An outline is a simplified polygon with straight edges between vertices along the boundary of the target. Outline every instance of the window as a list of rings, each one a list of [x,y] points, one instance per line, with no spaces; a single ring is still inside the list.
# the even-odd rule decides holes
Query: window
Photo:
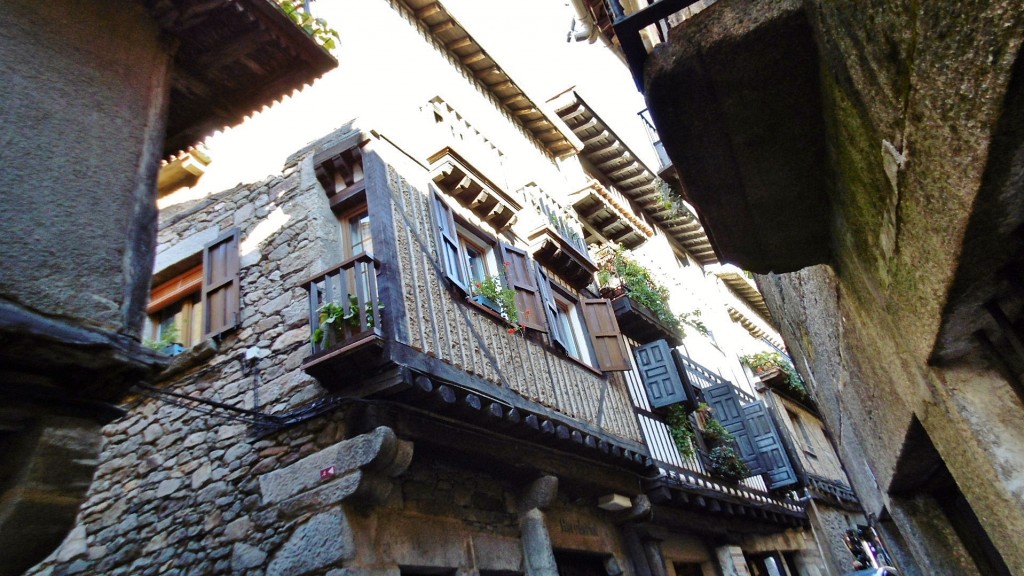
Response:
[[[792,411],[787,409],[787,413],[791,421],[796,425],[800,432],[803,440],[803,451],[810,456],[815,457],[814,443],[812,441],[806,425],[802,419],[797,414]]]
[[[194,346],[204,339],[217,336],[238,325],[240,305],[239,292],[239,258],[238,247],[239,229],[232,228],[204,246],[202,253],[183,262],[195,264],[201,257],[201,264],[192,266],[168,280],[162,280],[163,273],[154,278],[155,287],[151,293],[147,320],[143,335],[147,340],[159,345],[179,344],[184,347]]]
[[[202,266],[201,264],[152,289],[146,324],[143,334],[145,339],[163,348],[175,343],[187,347],[193,346],[202,339],[202,311],[201,300]]]
[[[370,231],[370,220],[367,208],[363,205],[343,216],[343,234],[346,250],[346,257],[350,257],[363,253],[372,253],[373,250],[372,239]]]
[[[557,321],[563,338],[566,355],[589,364],[593,363],[589,353],[581,355],[581,345],[584,341],[576,312],[575,305],[559,294],[555,295]]]
[[[468,274],[468,278],[471,283],[485,280],[491,274],[487,256],[488,256],[491,250],[482,248],[477,244],[467,239],[464,233],[460,230],[459,235],[459,241],[465,256],[465,263]]]

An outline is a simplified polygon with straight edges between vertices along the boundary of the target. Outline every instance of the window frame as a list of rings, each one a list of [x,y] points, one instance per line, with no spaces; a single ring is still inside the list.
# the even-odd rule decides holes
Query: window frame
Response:
[[[337,219],[341,228],[343,253],[345,259],[357,256],[362,253],[372,254],[372,248],[373,240],[372,231],[368,230],[370,233],[368,237],[371,247],[370,251],[365,250],[365,238],[361,243],[364,247],[362,251],[358,254],[354,252],[353,233],[352,226],[354,218],[361,218],[365,213],[368,223],[372,221],[369,209],[364,197],[363,201],[346,208],[345,210],[337,213]]]

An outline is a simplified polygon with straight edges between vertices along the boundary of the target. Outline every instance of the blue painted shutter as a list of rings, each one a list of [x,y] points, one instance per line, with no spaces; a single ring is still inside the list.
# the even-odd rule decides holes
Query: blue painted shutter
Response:
[[[742,407],[748,422],[748,427],[752,435],[754,445],[764,466],[767,488],[776,489],[796,484],[798,479],[777,430],[764,402],[760,401]]]
[[[548,277],[541,266],[535,265],[537,277],[548,327],[548,333],[552,342],[557,345],[563,350],[568,350],[565,338],[567,336],[562,333],[561,325],[558,321],[558,312],[557,303],[554,298]]]
[[[438,254],[443,271],[450,280],[465,293],[469,293],[463,261],[459,253],[460,248],[452,211],[437,191],[432,188],[431,204],[438,248]]]
[[[650,403],[653,408],[665,406],[686,401],[687,399],[683,382],[678,371],[672,355],[672,350],[664,338],[639,347],[634,352],[638,370]]]
[[[764,472],[758,454],[747,426],[747,418],[742,408],[738,397],[731,383],[726,383],[704,389],[705,400],[712,409],[712,414],[735,439],[741,460],[750,468],[753,474],[759,474]]]

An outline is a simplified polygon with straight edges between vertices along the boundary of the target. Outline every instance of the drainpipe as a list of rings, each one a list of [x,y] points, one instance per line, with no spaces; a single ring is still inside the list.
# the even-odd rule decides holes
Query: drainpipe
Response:
[[[581,41],[586,40],[590,43],[598,40],[615,55],[628,67],[629,64],[621,50],[611,42],[609,38],[597,31],[592,18],[584,3],[585,0],[570,0],[575,13],[575,21],[580,27],[577,31],[570,33],[575,41]]]
[[[570,0],[575,13],[575,21],[580,27],[573,32],[573,40],[580,41],[586,40],[591,43],[595,41],[594,34],[594,30],[593,21],[589,13],[584,4],[584,0]]]

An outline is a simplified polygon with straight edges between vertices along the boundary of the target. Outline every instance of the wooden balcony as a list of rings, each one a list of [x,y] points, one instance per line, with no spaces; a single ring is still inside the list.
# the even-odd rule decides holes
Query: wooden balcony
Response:
[[[377,279],[379,264],[371,255],[363,253],[334,266],[304,282],[309,298],[309,317],[312,352],[303,362],[302,369],[315,378],[326,388],[336,390],[352,379],[353,374],[365,374],[367,369],[383,362],[383,310],[378,296]]]
[[[613,188],[606,187],[593,179],[588,185],[570,196],[579,218],[600,235],[629,249],[634,249],[653,235],[653,230],[641,219],[634,214],[629,202],[623,195]]]
[[[644,344],[664,338],[672,347],[679,346],[682,342],[681,336],[666,325],[651,310],[635,301],[625,294],[612,292],[609,296],[622,333],[640,344]]]

